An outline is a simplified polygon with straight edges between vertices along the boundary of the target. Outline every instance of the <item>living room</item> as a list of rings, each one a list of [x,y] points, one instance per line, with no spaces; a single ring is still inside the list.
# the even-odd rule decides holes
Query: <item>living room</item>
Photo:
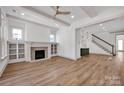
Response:
[[[123,54],[124,47],[123,43],[124,25],[124,7],[122,6],[61,6],[1,6],[1,34],[0,51],[2,51],[0,54],[1,59],[0,66],[0,74],[1,76],[0,81],[0,85],[30,85],[28,86],[35,85],[55,85],[59,86],[68,85],[124,85],[123,73],[124,69],[123,70],[124,52]]]

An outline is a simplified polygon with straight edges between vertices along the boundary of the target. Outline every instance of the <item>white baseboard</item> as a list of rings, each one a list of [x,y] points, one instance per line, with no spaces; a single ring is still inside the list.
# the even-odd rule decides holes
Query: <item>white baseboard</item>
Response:
[[[78,59],[74,59],[69,57],[58,55],[58,56],[71,60],[76,61]]]
[[[26,61],[25,58],[21,58],[23,59],[19,59],[9,60],[8,64],[14,63],[18,63],[24,61]]]
[[[89,53],[92,54],[99,55],[108,56],[112,56],[112,54],[108,54],[96,53]]]
[[[2,60],[4,61],[3,62],[0,73],[0,77],[2,77],[2,75],[8,63],[8,59],[6,58]]]

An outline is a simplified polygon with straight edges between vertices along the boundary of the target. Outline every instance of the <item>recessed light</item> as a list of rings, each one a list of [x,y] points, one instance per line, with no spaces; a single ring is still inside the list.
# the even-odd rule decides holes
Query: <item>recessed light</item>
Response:
[[[56,24],[57,27],[60,25]]]
[[[72,18],[74,18],[73,14],[71,17]]]
[[[25,15],[25,13],[21,13],[21,15]]]
[[[103,24],[99,24],[99,26],[103,26]]]
[[[107,31],[106,27],[102,27],[103,31]]]

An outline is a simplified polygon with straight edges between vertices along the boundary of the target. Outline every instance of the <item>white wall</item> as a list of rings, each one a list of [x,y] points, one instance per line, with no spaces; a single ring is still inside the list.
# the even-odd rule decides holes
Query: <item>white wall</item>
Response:
[[[124,51],[124,35],[117,35],[116,40],[118,40],[115,42],[117,42],[116,46],[118,50],[118,44],[117,46],[118,42],[117,41],[119,40],[123,40],[123,50],[121,51]],[[116,51],[118,51],[117,49]]]
[[[95,35],[99,36],[102,40],[103,39],[113,45],[115,45],[115,39],[116,41],[115,34],[114,33],[104,32],[102,33],[96,33]]]
[[[76,33],[76,59],[79,59],[81,57],[80,52],[81,44],[80,46],[81,42],[81,32],[79,31],[74,32]]]
[[[115,46],[116,45],[115,42],[115,34],[113,33],[106,32],[102,31],[98,31],[100,30],[96,27],[97,28],[90,28],[84,29],[80,29],[81,33],[79,36],[80,38],[81,36],[80,41],[80,48],[89,48],[90,52],[90,53],[101,54],[105,54],[109,55],[109,53],[105,51],[94,43],[92,41],[92,35],[90,34],[94,34],[104,40]],[[104,46],[109,49],[111,50],[111,47],[103,43],[102,42],[103,46]],[[80,52],[77,51],[79,55]]]
[[[23,35],[24,35],[23,40],[26,41],[25,48],[25,60],[27,61],[31,61],[31,49],[30,51],[31,44],[35,43],[36,42],[41,42],[43,43],[39,45],[44,46],[47,47],[48,45],[48,58],[52,57],[51,56],[51,51],[50,44],[47,43],[50,42],[49,39],[50,34],[52,34],[56,35],[56,33],[55,29],[50,29],[52,28],[45,27],[39,24],[34,23],[30,23],[26,21],[13,18],[9,18],[11,17],[7,18],[9,19],[9,35],[8,33],[9,40],[12,40],[11,35],[11,27],[18,27],[24,29],[23,32],[24,30]]]
[[[49,36],[51,33],[55,33],[57,32],[53,29],[45,27],[39,24],[33,23],[30,22],[30,23],[26,21],[21,20],[13,18],[10,18],[9,16],[9,29],[10,35],[9,33],[9,38],[11,41],[11,35],[10,37],[11,33],[11,26],[19,27],[24,29],[24,32],[25,38],[23,37],[25,40],[26,41],[41,42],[49,42]]]
[[[1,28],[0,32],[0,36],[1,36],[3,37],[0,37],[0,76],[1,76],[8,62],[7,48],[7,43],[8,37],[7,39],[8,28],[7,30],[8,21],[7,21],[5,12],[0,8],[0,30]],[[4,47],[2,47],[2,42],[4,42]],[[1,19],[1,15],[2,13],[2,17]],[[1,53],[4,52],[3,54]],[[4,33],[5,34],[3,34],[3,33]],[[2,34],[2,35],[1,35],[1,34]]]
[[[26,41],[30,41],[43,42],[49,42],[50,29],[49,28],[45,28],[39,25],[33,24],[29,23],[31,24],[28,23],[26,26],[26,34],[27,38],[26,36]]]
[[[75,51],[75,31],[70,27],[61,27],[59,31],[57,33],[57,42],[59,42],[58,53],[59,51],[58,55],[64,57],[71,59],[76,60]]]
[[[80,31],[78,32],[77,33],[78,29],[76,32],[77,25],[82,24],[86,24],[85,23],[87,19],[84,19],[84,22],[83,20],[81,24],[80,21],[79,24],[75,24],[75,23],[73,24],[69,27],[61,27],[60,29],[57,33],[57,41],[58,41],[60,45],[59,46],[59,55],[64,57],[76,60],[76,59],[80,58],[80,48],[84,47],[86,48],[90,48],[90,53],[106,54],[110,54],[108,53],[102,49],[97,46],[93,43],[92,42],[91,34],[95,32],[96,31],[96,27],[94,30],[94,32],[92,29],[82,30],[87,32],[83,33],[85,34],[84,37],[85,35],[85,39],[84,41],[80,41],[81,39],[81,35]],[[110,44],[112,39],[113,41],[113,36],[110,41]],[[106,37],[106,35],[102,36],[105,37]],[[110,38],[108,35],[108,39]],[[84,44],[86,46],[83,46]],[[85,41],[87,42],[84,42]],[[83,42],[83,45],[82,44]]]
[[[115,33],[109,33],[109,31],[101,33],[97,33],[94,35],[96,35],[102,39],[113,45],[114,45],[114,53],[116,53],[116,37]],[[112,51],[111,49],[112,47],[107,44],[103,43],[103,46]]]
[[[108,54],[110,53],[108,53],[94,44],[92,42],[92,37],[91,39],[92,30],[91,32],[88,30],[86,30],[85,35],[86,37],[84,38],[88,40],[84,40],[87,41],[85,45],[86,46],[82,46],[82,43],[85,43],[79,40],[81,40],[81,34],[79,30],[78,33],[75,29],[75,26],[73,25],[69,27],[61,27],[59,31],[57,33],[57,42],[59,42],[59,49],[58,49],[59,51],[59,55],[70,59],[76,60],[76,59],[80,58],[80,48],[84,47],[86,48],[90,48],[90,53],[106,54],[110,55]]]
[[[99,47],[95,44],[91,42],[90,44],[89,42],[89,45],[90,53],[97,54],[101,54],[110,55],[110,54]]]
[[[78,35],[81,34],[76,32],[76,27],[77,29],[78,25],[85,24],[86,21],[90,19],[88,18],[85,19],[82,19],[84,20],[80,22],[76,22],[72,24],[70,25],[72,26],[66,27],[60,27],[58,32],[57,33],[57,40],[59,43],[59,50],[58,48],[59,52],[59,55],[70,59],[77,60],[79,57],[80,59],[80,50],[79,46],[80,44],[79,39],[80,39]]]

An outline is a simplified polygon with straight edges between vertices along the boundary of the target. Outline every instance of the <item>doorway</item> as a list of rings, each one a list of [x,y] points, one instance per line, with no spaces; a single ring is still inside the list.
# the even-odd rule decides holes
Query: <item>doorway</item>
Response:
[[[124,35],[117,35],[116,38],[116,43],[117,41],[116,46],[116,51],[119,52],[124,52]]]

